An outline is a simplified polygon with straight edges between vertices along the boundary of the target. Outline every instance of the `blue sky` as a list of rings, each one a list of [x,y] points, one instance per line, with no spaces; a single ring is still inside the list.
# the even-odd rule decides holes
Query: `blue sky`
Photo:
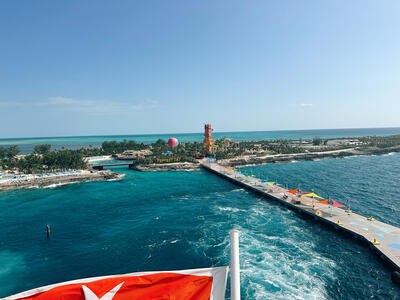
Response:
[[[217,131],[229,131],[400,126],[400,4],[399,0],[309,1],[123,1],[73,1],[26,1],[2,0],[0,6],[0,137],[12,137],[192,132],[202,132],[203,123],[210,122]]]

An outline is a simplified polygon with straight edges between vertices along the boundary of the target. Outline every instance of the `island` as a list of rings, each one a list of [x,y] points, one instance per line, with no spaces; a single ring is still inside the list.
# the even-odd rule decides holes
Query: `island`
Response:
[[[107,160],[117,160],[128,161],[131,169],[139,171],[189,171],[201,168],[198,160],[208,157],[227,167],[238,167],[250,165],[320,159],[325,158],[340,158],[363,155],[381,155],[400,151],[400,135],[325,139],[317,137],[312,139],[244,141],[234,141],[228,138],[221,138],[211,141],[211,136],[205,138],[205,142],[190,142],[180,143],[172,147],[164,139],[159,139],[155,142],[150,144],[138,143],[132,140],[114,141],[104,141],[99,148],[83,148],[76,150],[61,149],[51,151],[51,145],[47,144],[36,145],[33,153],[21,155],[18,146],[0,147],[0,190],[55,186],[63,184],[103,180],[120,180],[125,175],[109,170],[98,170],[94,167],[97,162],[107,162]]]

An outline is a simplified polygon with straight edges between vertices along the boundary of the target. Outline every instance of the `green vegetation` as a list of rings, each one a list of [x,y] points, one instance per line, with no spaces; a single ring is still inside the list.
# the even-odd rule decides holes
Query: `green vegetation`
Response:
[[[108,155],[113,154],[121,153],[127,150],[142,150],[148,148],[148,145],[146,145],[142,143],[138,144],[133,140],[123,140],[122,142],[112,141],[107,141],[103,142],[101,147],[102,151],[102,154]]]
[[[323,142],[321,138],[317,137],[316,137],[314,138],[313,139],[313,145],[317,146],[322,144],[322,142]]]
[[[34,152],[38,154],[44,154],[50,152],[51,146],[50,144],[39,144],[34,147]]]
[[[88,167],[84,157],[90,156],[119,154],[127,150],[142,150],[147,149],[151,150],[151,155],[135,160],[135,164],[141,165],[174,162],[196,162],[195,155],[205,155],[203,144],[199,142],[181,143],[176,147],[170,147],[165,140],[159,139],[155,143],[149,144],[137,143],[132,140],[124,140],[120,142],[114,141],[107,141],[103,142],[101,148],[83,148],[76,150],[67,150],[51,151],[51,145],[47,144],[36,145],[32,154],[17,156],[21,152],[17,146],[4,147],[0,147],[0,166],[4,169],[10,170],[17,168],[21,171],[27,173],[71,169],[83,169]],[[356,149],[363,151],[376,151],[373,149],[388,149],[394,148],[394,151],[400,151],[400,135],[382,137],[370,137],[354,138],[358,144],[346,143],[349,138],[331,140],[341,140],[344,142],[328,145],[328,139],[315,138],[311,140],[275,140],[253,141],[233,142],[228,139],[221,139],[217,140],[215,154],[217,159],[225,159],[234,158],[246,155],[263,156],[270,154],[284,154],[303,153],[319,151],[329,151],[356,147]]]
[[[8,153],[5,155],[0,156],[0,164],[3,169],[12,170],[16,168],[25,173],[37,173],[58,170],[79,169],[83,169],[87,168],[87,164],[84,159],[84,157],[80,150],[66,150],[49,152],[45,150],[49,147],[40,147],[34,150],[43,152],[42,154],[34,153],[20,157],[16,157],[17,153],[19,153],[18,147],[14,146],[6,148],[0,148],[0,153]]]
[[[387,148],[398,146],[400,145],[400,133],[399,135],[385,136],[376,136],[359,138],[359,140],[363,142],[364,143],[364,147],[368,147]]]
[[[178,146],[173,148],[168,145],[166,141],[162,139],[158,139],[156,142],[146,146],[152,150],[152,155],[147,157],[136,160],[135,164],[139,165],[154,164],[158,163],[179,162],[194,162],[195,160],[193,157],[195,153],[200,153],[204,154],[203,144],[198,142],[184,143],[178,144]],[[170,153],[169,155],[168,150]]]
[[[7,158],[9,159],[14,157],[20,153],[20,151],[18,147],[16,146],[12,146],[8,147],[0,147],[0,160]]]

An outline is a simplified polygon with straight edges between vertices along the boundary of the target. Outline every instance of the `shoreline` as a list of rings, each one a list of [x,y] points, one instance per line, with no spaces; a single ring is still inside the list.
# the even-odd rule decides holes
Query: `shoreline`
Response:
[[[372,149],[358,150],[354,148],[320,152],[297,153],[289,154],[282,154],[268,155],[259,157],[253,156],[246,156],[238,158],[218,160],[218,163],[226,167],[243,167],[253,165],[260,165],[270,163],[287,163],[295,161],[311,161],[323,159],[336,158],[342,158],[358,156],[364,156],[385,155],[396,152],[400,152],[400,146],[395,147],[380,149]]]
[[[227,167],[243,167],[255,165],[261,165],[269,163],[287,163],[301,161],[313,161],[322,159],[337,158],[345,158],[359,156],[377,156],[386,155],[393,153],[400,152],[400,146],[381,149],[366,149],[362,150],[353,148],[328,151],[316,152],[284,154],[280,154],[268,155],[259,157],[250,155],[236,158],[227,159],[223,159],[216,161],[221,165]],[[138,171],[149,172],[172,171],[191,171],[200,169],[200,165],[199,162],[179,162],[177,163],[151,164],[147,165],[138,165],[133,167],[132,170]]]
[[[216,161],[221,165],[225,167],[242,167],[258,165],[262,165],[270,163],[288,163],[298,161],[313,161],[322,159],[337,158],[345,158],[359,156],[366,156],[387,155],[391,153],[400,152],[400,146],[381,149],[376,148],[362,149],[362,150],[353,148],[320,152],[316,152],[268,155],[259,157],[251,155],[229,159],[223,159]],[[0,179],[0,191],[20,189],[41,188],[50,188],[68,184],[98,181],[117,181],[122,179],[126,175],[109,170],[80,170],[72,172],[61,172],[58,174],[53,174],[48,176],[29,174],[17,177],[18,178]],[[148,172],[190,171],[200,170],[200,162],[184,162],[157,164],[139,165],[130,168],[135,171]]]
[[[42,188],[49,188],[69,184],[86,182],[99,181],[113,181],[122,179],[125,175],[108,170],[98,171],[81,170],[77,173],[71,173],[67,174],[53,175],[46,177],[40,177],[36,175],[30,174],[18,178],[6,179],[0,180],[0,191],[12,190],[19,189]]]

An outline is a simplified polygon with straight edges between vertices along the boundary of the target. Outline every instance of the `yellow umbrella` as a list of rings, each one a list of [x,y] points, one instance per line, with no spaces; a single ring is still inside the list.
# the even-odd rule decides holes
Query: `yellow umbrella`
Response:
[[[316,198],[323,199],[323,197],[321,197],[314,193],[309,193],[307,194],[306,194],[301,195],[307,197]]]

